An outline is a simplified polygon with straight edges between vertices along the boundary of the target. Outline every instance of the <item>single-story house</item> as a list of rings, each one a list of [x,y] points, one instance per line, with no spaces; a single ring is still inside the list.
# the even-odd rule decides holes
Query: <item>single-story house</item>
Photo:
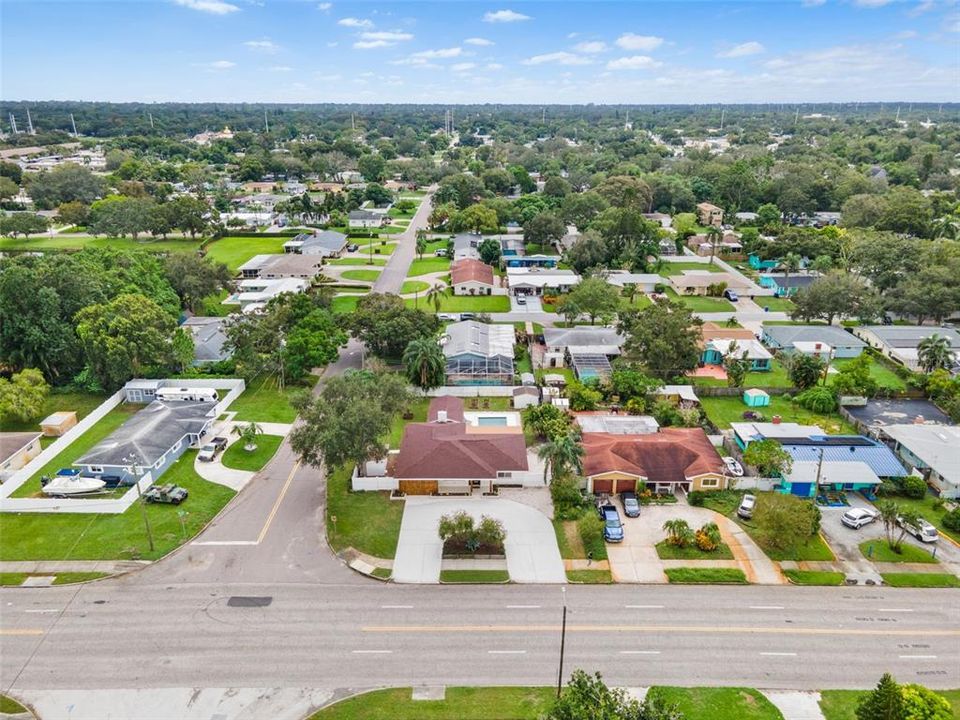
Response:
[[[399,451],[388,463],[388,474],[397,479],[399,491],[412,495],[423,495],[451,493],[468,494],[475,488],[483,492],[492,492],[497,485],[543,486],[544,478],[538,468],[532,471],[521,425],[474,425],[466,420],[461,399],[444,395],[430,401],[427,422],[408,424],[405,428]]]
[[[693,270],[686,270],[682,274],[670,276],[669,283],[679,295],[707,295],[708,287],[723,283],[728,288],[738,291],[750,287],[738,278],[726,272],[717,272]]]
[[[622,270],[614,270],[609,272],[605,279],[610,284],[622,288],[626,285],[634,285],[639,292],[650,293],[654,292],[657,285],[665,285],[666,281],[663,277],[657,274],[639,273],[633,273]]]
[[[309,285],[308,281],[300,278],[284,278],[280,279],[247,279],[237,282],[239,292],[228,297],[223,303],[228,304],[239,304],[242,313],[250,313],[263,309],[269,300],[284,293],[300,293],[305,292]]]
[[[466,259],[455,260],[451,265],[451,281],[454,295],[491,295],[494,288],[494,272],[492,267],[476,259],[464,258]]]
[[[580,282],[580,276],[571,270],[539,268],[513,268],[507,267],[508,286],[512,295],[542,295],[552,292],[565,293]]]
[[[960,499],[960,427],[954,426],[915,424],[888,425],[882,429],[881,437],[892,443],[895,451],[910,470],[919,473],[941,498]]]
[[[173,401],[155,400],[127,420],[120,427],[78,459],[73,464],[91,476],[116,475],[124,479],[150,471],[154,481],[191,446],[196,446],[215,419],[216,401]]]
[[[719,227],[723,222],[723,210],[720,208],[708,202],[701,202],[696,207],[699,224],[705,226],[714,226]]]
[[[656,433],[660,426],[652,416],[602,412],[580,412],[575,414],[575,420],[580,427],[583,433],[605,433],[613,435],[647,435]]]
[[[952,328],[930,326],[874,325],[853,328],[854,333],[868,344],[882,352],[886,356],[912,370],[919,370],[918,345],[922,340],[935,334],[948,340],[955,359],[960,357],[960,332]]]
[[[734,213],[735,219],[742,222],[751,222],[755,221],[759,219],[759,214],[754,212],[746,212],[742,211]]]
[[[805,273],[801,274],[791,273],[788,274],[778,273],[759,274],[758,283],[761,287],[774,290],[774,297],[789,297],[794,295],[800,290],[808,287],[820,277],[818,274],[811,274]]]
[[[278,279],[292,277],[311,280],[319,275],[322,271],[322,259],[315,254],[283,253],[285,254],[272,254],[256,255],[237,269],[243,279]]]
[[[791,469],[781,481],[778,488],[781,493],[814,498],[818,493],[827,492],[855,491],[871,493],[881,484],[881,480],[867,463],[860,461],[841,462],[841,461],[823,461],[825,462],[801,461],[792,463]]]
[[[741,253],[743,248],[739,235],[731,231],[727,231],[718,240],[715,246],[707,234],[699,234],[689,237],[686,242],[687,247],[699,256],[704,257],[733,255]]]
[[[231,354],[225,349],[227,338],[224,327],[227,318],[193,316],[184,321],[182,325],[191,335],[194,345],[194,365],[224,361],[230,358]]]
[[[78,420],[77,415],[75,411],[59,411],[51,414],[40,422],[40,426],[42,434],[47,437],[57,437],[61,436],[77,424]]]
[[[715,338],[706,341],[701,357],[701,364],[722,366],[726,357],[730,356],[739,359],[744,357],[750,362],[749,369],[753,372],[771,371],[773,355],[756,339]]]
[[[606,359],[608,368],[610,359],[619,356],[625,340],[615,329],[601,326],[575,326],[571,328],[544,327],[543,334],[545,347],[542,361],[544,367],[562,367],[566,364],[571,364],[574,356],[600,356]]]
[[[514,409],[521,410],[531,406],[535,406],[541,404],[540,388],[533,386],[525,385],[523,386],[514,388],[512,392],[512,406]]]
[[[779,265],[779,261],[775,259],[762,260],[757,254],[750,254],[748,257],[748,263],[752,269],[757,270],[762,272],[771,270],[775,268]]]
[[[453,260],[470,259],[480,260],[478,248],[483,239],[482,235],[475,233],[461,233],[454,236],[452,240],[453,250]]]
[[[33,432],[0,432],[0,484],[14,473],[22,468],[41,452],[40,438],[42,437],[41,433]]]
[[[586,491],[596,494],[635,491],[640,483],[645,483],[652,491],[666,493],[681,490],[687,492],[694,490],[717,490],[726,488],[725,466],[702,428],[671,428],[653,434],[635,435],[621,435],[606,433],[583,433],[582,440],[584,452],[583,463]]]
[[[451,385],[512,385],[514,378],[514,347],[516,343],[513,326],[482,323],[474,320],[448,324],[443,342],[443,351],[446,358],[446,369],[447,383]]]
[[[322,257],[340,257],[346,249],[348,242],[346,234],[334,231],[327,230],[317,233],[301,233],[283,244],[284,252],[307,255],[318,255]]]
[[[811,325],[769,325],[762,328],[762,340],[765,345],[773,350],[785,353],[800,352],[807,354],[820,354],[817,344],[828,347],[830,355],[834,358],[855,358],[860,355],[866,343],[845,329],[837,326]]]
[[[503,258],[506,267],[523,268],[554,268],[559,264],[560,257],[556,255],[534,254],[529,255],[523,254],[507,256]]]
[[[386,219],[384,214],[368,210],[360,209],[349,212],[348,217],[348,227],[353,228],[380,228]]]

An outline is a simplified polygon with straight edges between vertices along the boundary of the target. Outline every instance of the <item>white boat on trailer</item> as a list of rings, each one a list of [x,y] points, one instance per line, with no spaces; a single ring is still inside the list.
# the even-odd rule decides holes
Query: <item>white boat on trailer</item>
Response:
[[[83,476],[77,471],[60,470],[54,478],[45,477],[41,478],[42,490],[45,495],[56,497],[80,496],[99,492],[103,490],[106,484],[103,480],[93,477]]]

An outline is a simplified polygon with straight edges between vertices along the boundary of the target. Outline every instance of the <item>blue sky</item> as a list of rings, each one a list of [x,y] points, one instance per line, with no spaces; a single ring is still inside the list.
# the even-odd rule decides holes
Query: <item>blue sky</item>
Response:
[[[125,101],[635,103],[759,102],[888,100],[953,101],[960,99],[960,8],[956,0],[802,0],[791,2],[337,2],[253,0],[116,0],[112,2],[2,0],[2,98]]]

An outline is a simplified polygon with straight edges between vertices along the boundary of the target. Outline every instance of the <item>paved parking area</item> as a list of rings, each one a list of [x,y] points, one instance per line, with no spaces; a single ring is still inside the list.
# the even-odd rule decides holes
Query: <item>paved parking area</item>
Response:
[[[543,313],[541,301],[539,297],[531,295],[524,296],[525,300],[525,304],[518,304],[516,296],[510,295],[511,308],[511,312],[534,313]]]
[[[437,533],[438,522],[442,515],[464,510],[478,520],[482,514],[502,521],[506,534],[505,546],[507,567],[511,580],[518,583],[566,583],[566,576],[552,524],[543,513],[528,505],[501,498],[459,497],[455,498],[411,497],[406,500],[392,576],[395,582],[410,583],[439,583],[442,560],[442,543]]]

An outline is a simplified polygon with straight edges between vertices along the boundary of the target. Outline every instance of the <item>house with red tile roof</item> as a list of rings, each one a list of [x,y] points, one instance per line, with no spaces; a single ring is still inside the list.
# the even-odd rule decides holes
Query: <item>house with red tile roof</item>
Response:
[[[717,451],[701,428],[662,428],[658,433],[631,435],[604,433],[584,433],[581,440],[584,449],[583,468],[587,491],[596,494],[635,491],[641,482],[654,492],[672,492],[681,489],[687,492],[694,490],[720,490],[726,487],[725,467]]]
[[[491,295],[494,287],[494,272],[492,267],[479,260],[467,258],[454,261],[451,265],[451,282],[454,295]]]

